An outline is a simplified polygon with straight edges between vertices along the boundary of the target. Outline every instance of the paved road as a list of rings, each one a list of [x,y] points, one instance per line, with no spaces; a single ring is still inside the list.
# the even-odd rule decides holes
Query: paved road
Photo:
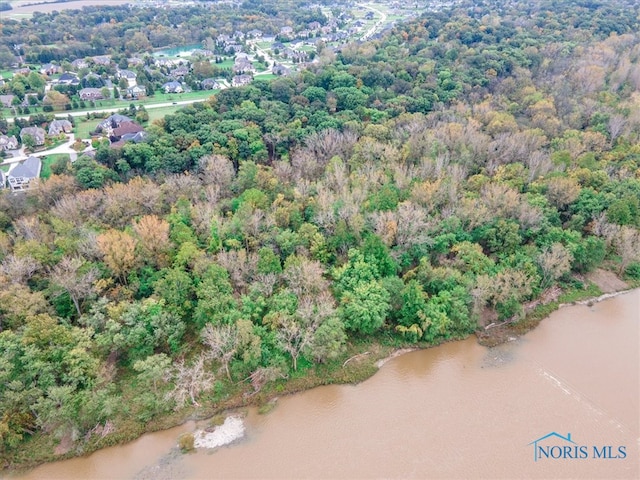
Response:
[[[87,115],[87,113],[114,113],[127,108],[133,102],[129,102],[118,107],[100,108],[93,110],[75,111],[55,114],[55,118],[67,118],[68,116],[77,117],[83,117]],[[153,104],[139,104],[144,106],[146,110],[173,106],[178,105],[187,105],[204,101],[207,99],[201,98],[199,99],[186,100],[174,102],[168,102]],[[24,115],[16,117],[19,119],[28,119],[31,115]],[[14,118],[6,118],[7,122],[12,122]]]
[[[387,15],[378,9],[365,4],[359,4],[359,5],[376,13],[380,15],[381,19],[372,26],[361,38],[361,40],[366,40],[370,38],[375,34],[377,30],[383,26],[387,19]]]

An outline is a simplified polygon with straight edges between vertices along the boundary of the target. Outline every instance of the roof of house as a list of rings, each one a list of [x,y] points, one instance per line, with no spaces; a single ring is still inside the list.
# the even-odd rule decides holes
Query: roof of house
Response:
[[[132,120],[127,116],[116,113],[108,117],[102,121],[98,124],[98,128],[102,128],[116,126],[116,127],[125,122],[131,122]]]
[[[76,74],[72,72],[63,72],[58,79],[59,81],[72,80],[77,78],[77,74]]]
[[[1,103],[6,106],[9,107],[12,105],[13,100],[15,97],[14,95],[10,94],[8,95],[0,95],[0,103]]]
[[[81,95],[79,96],[88,95],[98,95],[102,96],[102,89],[100,88],[96,88],[88,87],[80,90],[79,94]]]
[[[9,172],[8,176],[10,177],[17,178],[22,177],[31,179],[39,176],[41,168],[41,160],[37,157],[32,156],[17,165]]]
[[[134,72],[129,70],[120,70],[118,73],[119,77],[122,78],[136,78],[137,76],[138,75]]]
[[[44,138],[45,134],[46,134],[45,130],[39,127],[23,127],[20,132],[20,136],[27,135],[31,135],[35,137],[40,137]]]
[[[121,122],[119,126],[113,130],[113,137],[120,137],[126,134],[134,134],[143,130],[143,127],[136,123],[131,121],[126,122]]]
[[[0,135],[0,145],[17,145],[18,142],[15,136],[16,135],[14,135],[10,137],[6,135]]]

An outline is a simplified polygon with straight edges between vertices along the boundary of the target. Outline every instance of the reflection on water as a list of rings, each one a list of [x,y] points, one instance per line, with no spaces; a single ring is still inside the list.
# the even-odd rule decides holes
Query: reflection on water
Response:
[[[534,331],[517,340],[492,349],[481,347],[472,339],[446,344],[434,349],[409,353],[386,363],[374,377],[356,386],[328,386],[280,399],[274,411],[263,417],[251,408],[246,418],[247,436],[241,443],[211,452],[200,451],[184,456],[169,453],[179,433],[197,428],[193,424],[150,435],[128,445],[104,450],[87,457],[43,466],[20,478],[155,478],[525,478],[639,478],[638,463],[640,363],[639,352],[640,289],[596,305],[568,307],[553,314]],[[626,446],[626,459],[545,459],[535,462],[531,442],[550,432],[569,433],[578,445]]]

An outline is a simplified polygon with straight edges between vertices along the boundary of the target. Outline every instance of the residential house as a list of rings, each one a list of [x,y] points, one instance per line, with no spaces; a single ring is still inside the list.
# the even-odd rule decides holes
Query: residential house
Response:
[[[146,96],[146,86],[136,85],[135,86],[127,88],[127,95],[128,97],[136,99],[141,98]]]
[[[285,49],[285,45],[281,42],[277,41],[272,44],[271,47],[272,50],[277,50],[281,51]]]
[[[179,67],[174,69],[170,71],[171,76],[175,78],[183,78],[189,74],[189,68],[185,66],[181,66]]]
[[[128,65],[133,67],[137,66],[144,65],[144,60],[138,57],[132,57],[127,59]]]
[[[216,39],[216,43],[223,46],[228,44],[232,42],[232,38],[228,35],[224,34],[219,34]]]
[[[32,180],[37,179],[40,175],[42,165],[41,160],[37,157],[31,156],[14,167],[7,175],[8,180],[12,191],[17,191],[29,189]]]
[[[113,128],[109,138],[113,141],[119,140],[123,135],[130,134],[134,134],[143,131],[143,127],[136,123],[132,121],[124,121],[119,123],[117,127]]]
[[[68,120],[59,120],[57,119],[52,121],[49,125],[49,130],[48,132],[49,136],[56,136],[62,133],[70,133],[73,131],[73,127],[72,123]]]
[[[286,58],[288,58],[293,61],[297,61],[299,62],[304,61],[308,58],[308,54],[306,52],[302,51],[295,50],[291,48],[287,47],[280,53]]]
[[[100,65],[107,66],[111,65],[111,57],[108,55],[103,55],[99,56],[95,56],[91,58],[96,65]]]
[[[212,78],[207,78],[201,82],[201,85],[202,89],[206,90],[221,89],[221,84],[216,80]]]
[[[251,73],[255,72],[255,68],[250,61],[246,58],[236,58],[233,68],[233,72],[237,74],[251,72]]]
[[[308,39],[311,35],[312,37],[312,32],[308,30],[304,29],[306,30],[302,30],[297,33],[297,37],[301,39]]]
[[[17,149],[19,144],[18,139],[14,136],[0,135],[0,151],[13,150]]]
[[[165,93],[183,93],[184,89],[181,83],[176,81],[172,81],[165,83],[162,87]]]
[[[137,83],[137,74],[134,72],[130,70],[120,70],[116,73],[116,77],[119,81],[120,79],[124,79],[127,81],[128,87],[132,87],[136,85]]]
[[[252,76],[243,74],[244,75],[237,75],[233,77],[232,82],[232,86],[236,87],[243,86],[250,84],[252,82],[253,78]]]
[[[249,31],[246,33],[247,37],[248,37],[257,39],[262,37],[263,36],[263,32],[261,30],[257,29],[253,29]]]
[[[89,67],[89,65],[87,61],[83,59],[77,59],[71,62],[72,67],[76,70],[84,69]]]
[[[159,68],[164,67],[172,67],[176,66],[180,64],[181,60],[177,59],[163,58],[159,58],[155,60],[154,61],[155,66]]]
[[[294,29],[293,28],[289,26],[286,26],[281,28],[280,33],[281,36],[289,38],[292,38],[294,33]]]
[[[238,41],[242,41],[245,37],[245,35],[242,31],[236,30],[233,35],[233,38]]]
[[[33,138],[35,146],[39,146],[44,145],[45,141],[46,134],[45,130],[39,127],[26,127],[22,128],[19,135],[22,143],[25,144],[25,138],[29,136]]]
[[[17,98],[12,94],[8,94],[10,95],[0,95],[0,103],[3,107],[10,108],[12,107],[14,98]]]
[[[321,28],[321,24],[320,23],[316,21],[313,21],[308,24],[308,26],[309,30],[316,31],[320,29]]]
[[[239,44],[233,43],[231,43],[226,45],[224,49],[225,53],[232,54],[234,54],[242,51],[243,50],[243,46]]]
[[[126,142],[131,141],[135,143],[139,143],[145,140],[147,136],[147,132],[141,130],[140,132],[124,134],[119,140],[111,143],[110,148],[120,148],[124,146]]]
[[[40,73],[44,75],[50,76],[58,73],[62,73],[62,67],[49,63],[47,63],[40,68]]]
[[[101,88],[84,88],[80,90],[79,95],[82,100],[95,100],[104,99],[103,93]]]
[[[13,76],[21,75],[26,76],[28,76],[31,72],[32,71],[28,68],[24,67],[25,68],[19,68],[13,71]]]
[[[59,84],[66,85],[74,85],[76,86],[80,84],[80,81],[76,73],[70,72],[64,72],[57,80],[58,85]]]
[[[291,69],[281,64],[275,63],[273,67],[272,68],[272,72],[274,75],[285,76],[290,74],[291,73]]]
[[[117,113],[108,117],[102,121],[98,124],[95,130],[99,133],[103,133],[108,136],[111,137],[113,134],[114,129],[118,128],[122,123],[131,122],[133,121],[130,118],[124,115],[118,114]]]

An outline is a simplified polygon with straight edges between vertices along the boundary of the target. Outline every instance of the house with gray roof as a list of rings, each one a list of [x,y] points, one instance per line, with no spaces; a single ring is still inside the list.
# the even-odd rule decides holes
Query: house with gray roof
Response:
[[[165,93],[183,93],[184,89],[181,83],[176,81],[172,81],[165,83],[162,87]]]
[[[7,175],[8,181],[12,191],[18,191],[30,188],[32,180],[37,179],[40,175],[42,164],[40,158],[31,156],[14,167]]]
[[[202,89],[206,90],[219,89],[221,88],[221,85],[216,79],[212,78],[207,78],[202,81],[201,84]]]
[[[104,98],[101,88],[84,88],[79,91],[79,95],[82,100],[96,100]]]
[[[65,72],[57,79],[57,83],[59,84],[68,85],[78,85],[80,84],[80,80],[76,74],[72,72]]]
[[[19,143],[15,136],[0,135],[0,151],[13,150],[17,149],[19,144]]]
[[[98,132],[104,133],[105,135],[110,136],[113,134],[114,129],[117,129],[121,124],[133,121],[128,117],[117,113],[108,117],[101,122],[97,125],[96,130]]]
[[[7,94],[9,95],[0,95],[0,105],[1,103],[3,107],[9,108],[12,106],[15,96],[11,94]]]
[[[135,86],[127,88],[126,92],[128,97],[136,99],[146,96],[146,87],[142,85],[135,85]]]
[[[130,70],[125,70],[120,70],[116,73],[116,77],[119,79],[124,79],[127,81],[128,87],[132,87],[136,85],[137,83],[137,74]]]
[[[244,74],[242,75],[237,75],[233,77],[232,82],[232,86],[236,87],[243,86],[247,85],[251,83],[253,79],[253,77],[249,75]]]
[[[83,59],[77,59],[71,62],[72,67],[79,70],[79,69],[88,68],[89,65],[87,61]]]
[[[19,135],[22,143],[25,144],[25,138],[29,136],[33,138],[35,146],[39,146],[44,145],[46,136],[45,130],[39,127],[26,127],[22,128]]]
[[[73,130],[73,126],[69,120],[61,120],[55,119],[49,125],[48,135],[52,136],[56,136],[62,133],[71,133]]]

